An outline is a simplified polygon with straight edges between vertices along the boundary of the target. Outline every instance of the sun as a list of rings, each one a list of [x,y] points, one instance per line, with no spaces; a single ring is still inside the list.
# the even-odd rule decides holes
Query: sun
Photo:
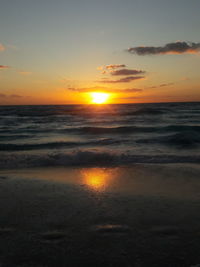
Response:
[[[109,94],[100,92],[93,92],[92,94],[91,92],[92,102],[92,103],[97,104],[101,104],[106,103],[109,97]]]

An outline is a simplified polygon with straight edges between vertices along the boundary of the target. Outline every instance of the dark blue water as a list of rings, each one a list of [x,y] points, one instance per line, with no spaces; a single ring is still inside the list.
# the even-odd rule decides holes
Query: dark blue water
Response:
[[[179,162],[200,163],[200,103],[160,103],[158,104],[134,104],[112,105],[78,105],[56,106],[0,106],[0,168],[28,167],[48,166],[95,165],[115,165],[135,163],[175,163]]]

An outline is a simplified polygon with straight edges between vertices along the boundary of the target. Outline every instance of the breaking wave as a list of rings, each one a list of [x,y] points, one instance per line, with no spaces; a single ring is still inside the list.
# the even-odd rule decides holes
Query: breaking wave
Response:
[[[158,144],[163,144],[169,146],[173,146],[181,148],[192,148],[197,147],[200,143],[200,133],[193,131],[184,131],[186,132],[182,132],[169,135],[165,136],[161,136],[154,138],[144,139],[140,139],[135,142],[140,143],[153,144],[151,143]]]
[[[11,143],[4,144],[0,144],[0,151],[18,151],[33,150],[52,149],[58,149],[74,147],[87,146],[87,145],[94,146],[111,145],[120,144],[122,141],[122,140],[115,140],[111,138],[104,138],[106,139],[94,140],[96,141],[80,142],[55,142],[39,143],[35,143],[15,144],[9,144]],[[126,140],[123,140],[124,143]]]
[[[200,153],[199,154],[200,142],[200,103],[163,103],[155,104],[131,104],[109,105],[74,105],[52,106],[4,106],[0,107],[0,168],[53,166],[115,165],[137,163],[173,163],[182,162],[199,163]]]
[[[66,167],[73,166],[79,166],[83,167],[88,166],[117,166],[138,163],[150,163],[155,164],[160,163],[164,164],[171,163],[200,163],[200,156],[194,156],[186,155],[182,156],[176,155],[137,155],[121,153],[100,152],[90,151],[73,151],[75,152],[65,153],[27,154],[17,153],[12,153],[0,154],[0,169],[20,168],[41,167],[62,166]]]

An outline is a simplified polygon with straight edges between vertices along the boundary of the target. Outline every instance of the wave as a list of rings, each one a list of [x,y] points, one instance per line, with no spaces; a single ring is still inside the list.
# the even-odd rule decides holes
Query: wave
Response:
[[[17,144],[13,144],[9,143],[5,144],[1,143],[0,146],[0,151],[20,151],[33,150],[52,149],[70,148],[75,147],[86,146],[90,145],[94,146],[113,145],[127,142],[129,140],[117,140],[110,138],[104,138],[106,139],[101,139],[92,141],[84,142],[57,142],[37,143],[33,143]]]
[[[191,103],[168,103],[130,104],[116,104],[98,106],[94,105],[51,105],[29,106],[4,106],[0,107],[0,117],[10,117],[12,120],[12,117],[19,118],[35,118],[37,117],[46,120],[50,119],[54,117],[58,119],[59,116],[63,117],[70,116],[74,118],[77,117],[92,117],[98,115],[103,116],[107,115],[113,117],[113,116],[142,115],[149,115],[153,116],[156,115],[182,113],[191,113],[189,114],[199,113],[200,103],[196,102]]]
[[[29,135],[21,134],[19,135],[0,135],[0,141],[11,141],[21,139],[32,138],[36,136],[32,135]]]
[[[135,155],[122,153],[122,154],[117,153],[105,152],[83,151],[73,151],[75,152],[65,153],[29,154],[16,153],[12,153],[0,154],[0,169],[21,168],[39,167],[62,166],[68,167],[73,166],[79,166],[83,167],[88,166],[117,166],[130,164],[141,163],[147,163],[156,164],[160,163],[164,164],[171,163],[200,163],[200,155],[196,156],[192,156],[186,155],[182,156],[176,155]]]
[[[192,131],[196,132],[200,132],[200,126],[198,125],[170,125],[166,126],[128,126],[108,127],[94,126],[74,127],[61,129],[51,128],[50,127],[44,128],[40,128],[30,127],[15,129],[15,133],[20,139],[20,133],[23,137],[24,133],[29,134],[37,134],[41,133],[42,134],[49,133],[70,134],[70,133],[77,134],[86,134],[97,135],[111,134],[142,133],[158,133],[177,132]],[[13,129],[9,129],[5,128],[7,129],[0,129],[0,133],[3,134],[12,134],[14,130]]]
[[[83,134],[121,134],[126,133],[143,132],[150,132],[154,131],[155,128],[153,127],[146,127],[128,126],[121,126],[117,127],[82,127],[70,129],[66,130],[68,131],[77,132]]]
[[[180,148],[197,148],[200,143],[200,132],[196,131],[192,131],[174,132],[175,128],[170,128],[169,131],[173,130],[174,133],[166,135],[167,131],[163,130],[159,130],[157,133],[160,133],[161,135],[154,137],[156,135],[147,135],[143,138],[138,138],[138,136],[135,138],[125,135],[129,133],[133,133],[133,128],[135,133],[148,132],[156,133],[157,132],[152,130],[152,127],[146,127],[143,130],[144,127],[118,127],[114,128],[94,127],[85,127],[77,129],[81,133],[97,135],[110,134],[123,134],[125,138],[120,137],[114,138],[102,138],[95,140],[90,140],[89,138],[85,141],[53,141],[41,143],[6,143],[4,141],[14,140],[18,138],[21,139],[30,137],[29,135],[25,136],[21,135],[9,136],[0,136],[0,140],[5,143],[0,143],[0,151],[25,151],[29,150],[60,149],[77,147],[90,146],[105,146],[122,144],[127,145],[130,149],[133,145],[142,144],[150,144],[165,145],[169,147],[172,146]],[[196,127],[192,127],[193,130]]]
[[[161,115],[165,113],[171,112],[171,110],[166,108],[141,108],[135,111],[129,112],[124,113],[127,115]]]
[[[179,148],[197,148],[200,143],[200,133],[193,131],[184,131],[186,132],[172,134],[170,135],[165,136],[161,136],[154,138],[144,139],[140,139],[135,142],[140,143],[144,143],[148,144],[148,143],[152,144],[152,143],[168,145],[169,146],[175,146]]]
[[[200,132],[200,126],[179,125],[170,125],[168,126],[129,126],[109,127],[81,127],[59,130],[62,132],[71,132],[85,134],[113,134],[140,133],[151,132],[160,133],[173,132],[192,131]]]
[[[7,117],[15,116],[20,118],[25,117],[30,117],[47,118],[55,116],[67,116],[67,115],[75,117],[79,116],[82,117],[90,117],[94,115],[94,114],[99,115],[117,116],[138,115],[159,115],[173,111],[172,108],[167,106],[165,107],[159,105],[153,106],[150,104],[138,104],[132,105],[120,104],[118,105],[108,105],[104,106],[86,105],[82,105],[50,106],[20,106],[22,107],[16,106],[8,106],[3,109],[0,108],[0,116],[9,116]]]
[[[175,134],[167,137],[165,141],[168,144],[177,145],[183,147],[191,147],[195,146],[200,143],[200,134],[197,133],[193,131],[187,131],[189,132],[177,133]]]

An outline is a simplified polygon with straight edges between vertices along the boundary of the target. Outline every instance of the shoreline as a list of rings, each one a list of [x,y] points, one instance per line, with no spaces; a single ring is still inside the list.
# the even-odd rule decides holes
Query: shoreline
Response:
[[[199,239],[200,228],[199,224],[200,216],[200,182],[199,177],[200,167],[194,164],[162,165],[137,164],[130,167],[106,168],[46,168],[0,171],[0,208],[1,212],[0,229],[0,249],[1,253],[0,262],[2,267],[13,266],[73,266],[77,267],[82,266],[137,266],[142,267],[151,266],[174,267],[183,266],[188,267],[200,263],[200,257],[198,252],[200,248]]]
[[[167,165],[167,164],[171,165],[182,164],[186,165],[190,164],[192,165],[196,165],[200,163],[200,155],[196,154],[192,155],[158,155],[141,155],[117,154],[104,151],[72,151],[67,153],[63,152],[55,153],[39,153],[32,154],[17,152],[5,152],[0,154],[0,168],[3,170],[27,169],[44,168],[51,168],[49,167],[58,168],[71,168],[98,167],[102,168],[123,167],[130,167],[137,164],[144,165]]]

